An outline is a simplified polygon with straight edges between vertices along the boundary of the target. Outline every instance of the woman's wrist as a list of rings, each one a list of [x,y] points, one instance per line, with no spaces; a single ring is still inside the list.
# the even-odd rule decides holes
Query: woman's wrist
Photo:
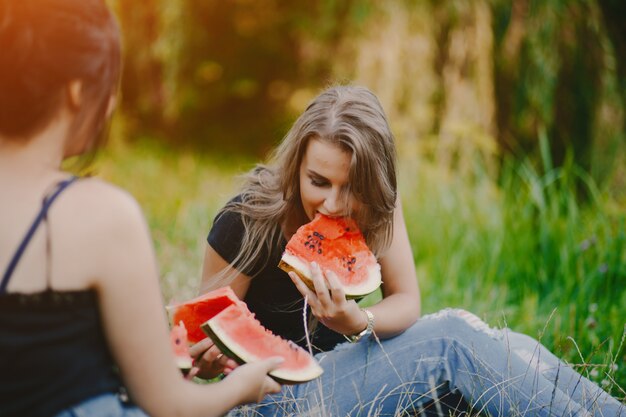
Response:
[[[360,310],[363,314],[364,319],[365,319],[363,327],[358,327],[362,330],[359,330],[353,334],[347,335],[343,335],[347,340],[353,343],[357,342],[359,340],[364,337],[368,336],[373,333],[374,321],[374,317],[370,310],[366,309],[360,308]]]

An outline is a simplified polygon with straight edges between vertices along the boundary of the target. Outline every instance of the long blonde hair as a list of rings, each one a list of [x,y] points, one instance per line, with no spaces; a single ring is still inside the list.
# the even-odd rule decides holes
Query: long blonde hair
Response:
[[[268,256],[281,241],[283,234],[282,225],[295,220],[301,224],[307,221],[301,204],[299,184],[299,169],[309,140],[315,138],[340,147],[351,154],[348,195],[352,194],[362,205],[354,217],[365,237],[368,245],[375,255],[380,256],[389,246],[392,236],[392,219],[397,197],[396,164],[396,154],[393,135],[389,127],[386,116],[377,97],[366,88],[354,86],[335,86],[324,91],[310,103],[272,154],[267,164],[259,164],[244,176],[244,184],[240,192],[241,198],[227,204],[218,215],[226,211],[237,213],[241,215],[245,230],[239,254],[231,264],[237,270],[246,273],[252,265],[259,266],[259,260],[267,262]],[[227,278],[228,274],[224,273],[221,278]]]

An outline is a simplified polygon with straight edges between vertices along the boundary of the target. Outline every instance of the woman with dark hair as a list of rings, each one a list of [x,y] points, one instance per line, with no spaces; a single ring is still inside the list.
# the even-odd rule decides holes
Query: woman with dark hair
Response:
[[[158,283],[158,274],[149,232],[137,203],[126,192],[95,178],[75,178],[60,167],[66,157],[92,153],[101,146],[101,133],[112,111],[120,73],[120,41],[117,25],[103,0],[0,0],[0,225],[0,401],[0,416],[146,416],[216,416],[239,404],[256,401],[281,387],[266,374],[280,363],[274,359],[238,368],[225,380],[215,384],[199,386],[184,379],[176,368]]]
[[[318,381],[286,388],[279,394],[270,397],[251,411],[239,410],[238,415],[292,416],[297,415],[334,416],[403,416],[422,412],[425,408],[439,416],[458,415],[450,400],[443,409],[441,399],[463,397],[474,415],[485,411],[492,416],[626,416],[626,407],[550,353],[538,341],[507,329],[492,329],[468,311],[450,309],[420,317],[420,292],[396,182],[396,153],[393,135],[381,105],[373,93],[364,87],[340,86],[326,89],[314,99],[295,122],[266,165],[260,165],[248,173],[238,194],[219,212],[210,231],[205,255],[202,291],[229,284],[246,303],[263,325],[276,333],[316,352],[324,373]],[[335,275],[312,264],[314,290],[310,289],[291,271],[289,275],[277,267],[286,244],[298,227],[312,220],[319,213],[332,217],[353,216],[382,268],[382,300],[364,309],[354,300],[347,300]],[[233,369],[209,338],[192,347],[192,355],[198,358],[196,372],[205,378]],[[317,326],[306,325],[303,316],[317,319]]]

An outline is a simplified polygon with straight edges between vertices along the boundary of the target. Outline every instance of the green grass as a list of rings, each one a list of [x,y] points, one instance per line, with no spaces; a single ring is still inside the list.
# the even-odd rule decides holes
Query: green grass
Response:
[[[423,308],[427,313],[448,306],[462,307],[476,313],[491,325],[506,326],[539,339],[549,348],[619,397],[626,396],[626,351],[623,339],[626,329],[626,239],[624,210],[613,210],[610,196],[599,191],[588,177],[574,168],[551,169],[544,175],[539,174],[528,162],[515,165],[505,165],[499,185],[485,176],[468,180],[461,177],[450,178],[435,169],[422,169],[403,182],[404,207],[423,294]],[[580,183],[585,184],[586,202],[580,203]]]
[[[546,174],[540,174],[530,163],[505,164],[497,183],[478,167],[472,176],[456,175],[427,163],[402,163],[400,167],[401,194],[422,292],[424,314],[450,306],[471,310],[493,326],[506,326],[538,338],[550,349],[618,397],[626,398],[626,349],[624,340],[626,317],[626,212],[609,193],[599,189],[586,175],[570,165],[563,169],[553,169],[546,163]],[[99,160],[96,167],[102,177],[130,191],[143,207],[151,229],[161,269],[162,292],[166,301],[192,297],[199,282],[206,236],[216,211],[236,189],[236,175],[251,167],[253,161],[215,155],[202,155],[162,148],[148,142],[139,142],[132,146],[116,143]]]
[[[143,209],[150,227],[161,271],[161,285],[165,301],[182,300],[195,296],[200,280],[207,235],[215,214],[236,190],[237,175],[252,166],[252,162],[242,158],[193,154],[189,152],[180,152],[156,146],[145,141],[141,141],[131,146],[117,142],[101,155],[94,167],[98,175],[124,188],[134,196]]]

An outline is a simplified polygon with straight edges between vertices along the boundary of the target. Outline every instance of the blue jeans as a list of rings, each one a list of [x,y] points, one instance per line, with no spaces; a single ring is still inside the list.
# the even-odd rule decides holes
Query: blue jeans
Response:
[[[54,417],[148,417],[147,414],[137,407],[124,404],[116,394],[107,393],[84,401],[74,406],[59,413]]]
[[[447,309],[422,318],[402,334],[386,340],[364,339],[355,344],[342,344],[332,351],[316,355],[325,373],[317,380],[304,384],[284,387],[281,393],[267,398],[259,405],[241,407],[229,414],[233,416],[317,416],[321,417],[368,416],[392,416],[418,414],[427,405],[435,411],[442,396],[458,392],[470,405],[471,415],[512,416],[597,416],[626,417],[626,407],[561,361],[534,339],[507,329],[491,329],[476,316],[463,310]]]

